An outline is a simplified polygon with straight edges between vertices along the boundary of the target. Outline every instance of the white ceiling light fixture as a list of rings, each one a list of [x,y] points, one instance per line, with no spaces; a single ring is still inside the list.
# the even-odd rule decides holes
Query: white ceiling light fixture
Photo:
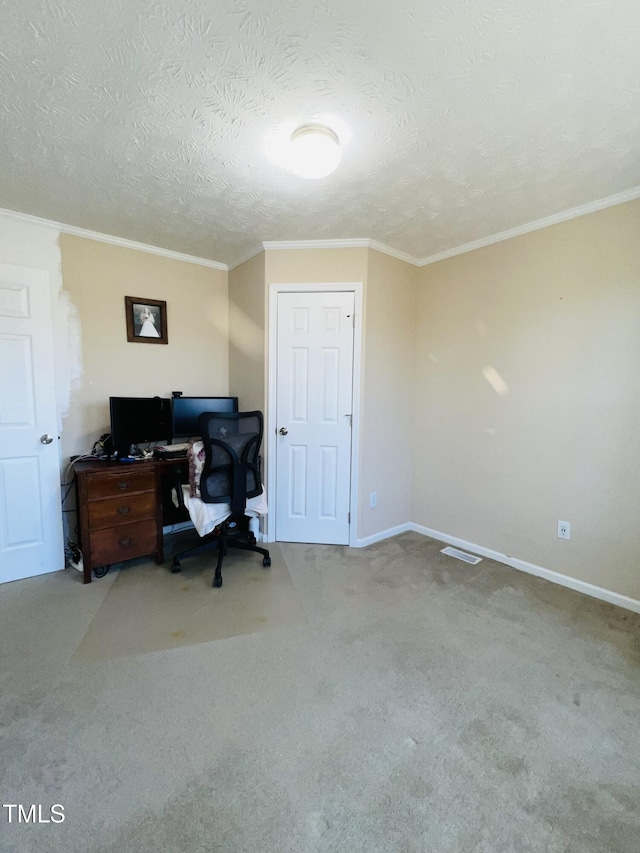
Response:
[[[300,176],[311,179],[316,179],[328,176],[336,169],[340,161],[341,155],[339,139],[335,132],[326,126],[318,124],[309,124],[298,128],[292,133],[289,151],[289,168]]]

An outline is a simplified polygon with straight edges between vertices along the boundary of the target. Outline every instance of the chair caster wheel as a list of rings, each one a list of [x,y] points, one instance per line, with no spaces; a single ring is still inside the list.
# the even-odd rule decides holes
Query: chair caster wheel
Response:
[[[222,585],[222,577],[214,577],[213,583],[213,587],[216,588],[220,588]]]
[[[111,565],[105,565],[103,566],[99,566],[94,569],[94,574],[96,579],[100,579],[104,577],[108,574]]]
[[[174,559],[171,568],[171,573],[177,573],[181,572],[181,565],[179,560],[178,559]]]
[[[265,567],[266,568],[271,566],[271,558],[269,557],[264,557],[263,560],[263,567]]]

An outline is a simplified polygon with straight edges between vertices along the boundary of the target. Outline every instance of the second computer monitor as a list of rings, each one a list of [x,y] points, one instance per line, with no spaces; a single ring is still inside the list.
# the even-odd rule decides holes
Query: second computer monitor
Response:
[[[172,398],[172,409],[173,439],[180,438],[184,439],[200,436],[199,419],[200,414],[207,412],[220,412],[225,413],[238,411],[238,397],[190,397],[182,396]]]

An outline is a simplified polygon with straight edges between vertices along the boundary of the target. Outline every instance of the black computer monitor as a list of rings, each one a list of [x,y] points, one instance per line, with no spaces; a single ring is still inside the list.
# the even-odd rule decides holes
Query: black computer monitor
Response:
[[[208,412],[220,412],[225,413],[238,411],[238,397],[191,397],[181,396],[172,398],[172,417],[173,425],[172,438],[192,438],[200,435],[199,420],[200,414]]]
[[[171,434],[171,400],[167,398],[110,397],[111,436],[114,449],[120,458],[129,455],[131,445],[138,445],[170,440]]]

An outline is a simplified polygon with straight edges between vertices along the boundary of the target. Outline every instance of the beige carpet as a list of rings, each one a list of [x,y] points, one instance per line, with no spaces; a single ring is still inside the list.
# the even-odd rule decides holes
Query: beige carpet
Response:
[[[73,657],[71,663],[80,664],[210,642],[241,635],[274,630],[282,630],[305,623],[306,617],[281,551],[276,545],[269,545],[272,561],[271,569],[262,568],[262,558],[255,554],[231,551],[223,564],[223,586],[217,590],[211,586],[217,551],[184,560],[181,574],[171,574],[167,564],[159,566],[152,562],[136,561],[123,565]]]
[[[44,817],[53,803],[65,806],[63,824],[8,824],[7,809],[0,808],[1,853],[428,853],[636,853],[640,850],[640,616],[487,560],[474,567],[439,553],[443,543],[409,532],[362,549],[282,543],[272,547],[272,572],[231,555],[221,590],[210,589],[212,570],[189,569],[172,579],[167,567],[132,567],[85,587],[74,569],[0,586],[0,803],[41,804]],[[198,586],[194,609],[208,605],[209,638],[233,609],[246,627],[252,594],[272,588],[279,600],[263,606],[259,633],[70,666],[68,662],[87,632],[99,654],[122,653],[148,639],[137,625],[156,612],[161,643],[185,642],[192,620],[171,612],[191,591],[180,586]],[[308,619],[286,629],[292,611],[288,572]],[[185,638],[171,638],[173,630],[185,630]],[[278,626],[270,623],[278,606]]]

